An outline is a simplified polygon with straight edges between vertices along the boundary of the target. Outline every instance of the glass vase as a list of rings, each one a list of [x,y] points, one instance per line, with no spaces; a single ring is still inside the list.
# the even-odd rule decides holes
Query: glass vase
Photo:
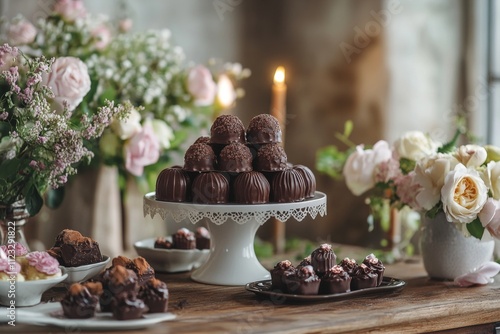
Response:
[[[24,232],[24,226],[30,216],[24,200],[20,200],[10,205],[0,205],[0,216],[1,238],[1,244],[6,245],[14,242],[18,242],[25,246],[29,250],[28,244]]]

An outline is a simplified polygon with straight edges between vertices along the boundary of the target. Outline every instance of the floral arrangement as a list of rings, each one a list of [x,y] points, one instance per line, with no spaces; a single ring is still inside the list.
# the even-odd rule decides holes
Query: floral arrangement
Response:
[[[370,193],[367,201],[375,215],[381,216],[380,212],[384,203],[389,203],[391,207],[399,209],[407,206],[416,211],[424,212],[432,218],[439,212],[444,212],[448,221],[455,224],[465,234],[481,239],[486,228],[492,236],[500,238],[500,148],[489,145],[481,146],[472,144],[456,146],[456,142],[464,131],[458,130],[450,142],[442,144],[433,140],[427,135],[419,131],[407,132],[391,145],[382,139],[369,148],[362,145],[351,146],[345,153],[331,147],[318,151],[317,169],[337,177],[342,175],[350,191],[355,195]],[[345,143],[352,127],[351,123],[340,137]]]
[[[181,151],[189,136],[199,134],[200,130],[208,126],[211,120],[225,109],[234,105],[236,98],[243,96],[243,90],[236,88],[236,82],[249,76],[250,72],[239,64],[228,63],[224,64],[211,60],[205,65],[188,63],[181,47],[172,44],[169,30],[153,30],[141,33],[130,33],[132,21],[125,18],[115,23],[105,16],[96,16],[89,14],[80,0],[58,0],[49,16],[33,24],[22,17],[17,17],[7,24],[5,39],[23,49],[25,53],[35,55],[41,53],[49,57],[73,56],[82,60],[89,69],[91,88],[74,113],[84,114],[99,107],[107,100],[123,103],[130,102],[134,107],[127,119],[115,119],[99,140],[91,143],[89,147],[96,155],[94,161],[118,167],[122,176],[134,176],[141,181],[148,181],[150,190],[154,185],[155,177],[171,160],[176,151]]]
[[[90,89],[90,79],[86,66],[80,59],[72,57],[63,57],[55,59],[48,59],[43,56],[31,58],[26,56],[15,47],[4,44],[0,49],[0,205],[7,206],[24,199],[28,211],[32,215],[36,214],[43,205],[43,195],[47,189],[57,189],[67,182],[68,176],[76,174],[78,165],[82,162],[88,162],[95,155],[85,147],[85,142],[99,137],[113,119],[123,119],[128,115],[128,109],[123,106],[115,106],[113,102],[105,101],[101,107],[97,108],[95,113],[78,115],[73,113]]]

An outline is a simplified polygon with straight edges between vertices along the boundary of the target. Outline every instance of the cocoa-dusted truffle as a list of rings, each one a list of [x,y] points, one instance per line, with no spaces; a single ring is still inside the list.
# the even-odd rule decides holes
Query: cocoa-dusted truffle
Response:
[[[137,293],[138,285],[138,281],[136,273],[132,270],[128,269],[121,265],[116,265],[109,270],[108,282],[108,286],[109,290],[114,298],[121,298],[122,295],[127,296],[135,296]]]
[[[74,267],[102,262],[102,256],[99,248],[99,244],[94,240],[88,237],[84,237],[80,232],[68,229],[64,229],[57,235],[54,246],[49,250],[49,254],[57,259],[60,265],[67,267]]]
[[[210,233],[205,227],[201,226],[201,227],[196,228],[195,233],[196,244],[196,248],[200,250],[206,249],[210,249],[211,242],[211,238]]]
[[[381,261],[373,254],[368,254],[370,255],[366,256],[362,263],[364,264],[373,270],[377,275],[378,276],[377,281],[377,286],[380,286],[382,282],[385,269],[385,267]]]
[[[280,128],[279,121],[273,116],[269,114],[261,114],[252,118],[247,129],[246,133],[248,142],[254,144],[280,143],[282,140],[282,132]]]
[[[288,292],[293,294],[304,295],[314,295],[318,294],[319,290],[320,282],[320,278],[316,274],[312,266],[304,266],[297,269],[293,274],[284,276],[283,279],[286,286]]]
[[[167,311],[168,307],[169,291],[165,282],[159,280],[154,278],[150,280],[144,285],[140,287],[138,298],[142,299],[148,308],[150,313],[162,313]]]
[[[129,269],[135,272],[138,278],[138,284],[141,285],[145,284],[146,282],[155,277],[155,272],[151,265],[147,262],[145,258],[144,258],[140,256],[136,258],[129,262],[127,269]]]
[[[378,276],[371,268],[362,263],[355,268],[351,276],[352,280],[351,281],[351,290],[353,291],[377,286],[377,282]]]
[[[190,179],[186,172],[179,168],[166,168],[161,171],[158,176],[156,182],[156,191],[155,195],[157,200],[161,201],[174,202],[185,202],[189,200],[190,196],[191,184]]]
[[[336,255],[332,249],[331,245],[325,243],[321,245],[311,253],[311,264],[316,273],[321,277],[331,268],[336,264]]]
[[[118,320],[127,320],[138,319],[142,317],[144,313],[147,313],[148,309],[143,300],[138,298],[135,296],[129,296],[117,298],[113,300],[113,305],[112,309],[113,317]]]
[[[223,204],[228,202],[229,196],[229,181],[223,174],[216,172],[209,172],[207,173],[202,173],[195,178],[192,185],[192,199],[194,203],[203,204]]]
[[[69,288],[66,294],[61,301],[62,308],[64,313],[65,317],[75,319],[82,319],[94,317],[96,312],[97,305],[99,300],[97,296],[91,294],[87,288],[81,284],[77,283],[73,283]]]
[[[295,270],[295,268],[289,260],[285,260],[278,262],[274,267],[274,268],[270,270],[271,278],[271,284],[272,288],[277,289],[279,289],[285,292],[286,288],[283,280],[283,276],[285,276],[293,274]]]
[[[211,146],[201,143],[197,143],[190,146],[185,153],[184,158],[184,170],[188,171],[199,172],[203,172],[212,171],[216,169],[216,156]]]
[[[240,173],[235,179],[233,183],[233,194],[235,203],[248,204],[261,204],[269,202],[270,192],[270,185],[266,177],[262,173],[255,171]]]
[[[294,169],[301,173],[302,176],[304,180],[305,186],[305,198],[312,198],[315,196],[316,186],[316,180],[314,175],[312,171],[307,166],[301,165],[294,165],[293,168]]]
[[[232,115],[221,115],[216,118],[211,127],[210,131],[211,137],[210,142],[213,144],[221,144],[226,145],[235,142],[245,143],[245,128],[243,124],[240,119],[236,116]]]
[[[190,231],[186,228],[182,228],[176,231],[176,233],[172,235],[172,245],[174,249],[195,249],[196,247],[196,239],[194,233]]]
[[[271,189],[271,202],[285,203],[292,202],[296,202],[301,201],[305,199],[305,186],[304,181],[300,173],[293,169],[285,169],[285,170],[275,173],[272,180]]]
[[[320,293],[325,294],[332,294],[349,292],[350,290],[351,277],[348,275],[340,265],[335,265],[327,271],[321,279],[320,289]]]
[[[228,145],[224,147],[221,151],[219,155],[218,164],[218,169],[222,171],[231,172],[244,172],[251,171],[253,167],[252,166],[253,159],[252,154],[249,148],[245,145],[239,142],[235,142]]]
[[[346,271],[351,277],[354,273],[355,268],[356,270],[357,265],[356,260],[346,257],[338,264],[343,267],[344,271]]]
[[[278,144],[267,144],[262,146],[258,149],[256,158],[254,160],[254,170],[270,172],[275,171],[279,171],[283,170],[287,168],[287,156],[285,151],[283,147]]]

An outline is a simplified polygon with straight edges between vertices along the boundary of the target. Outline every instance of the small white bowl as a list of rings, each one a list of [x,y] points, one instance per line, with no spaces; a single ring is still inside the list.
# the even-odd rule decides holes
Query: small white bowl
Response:
[[[102,272],[110,261],[110,257],[103,255],[103,261],[101,262],[75,267],[71,267],[59,266],[63,272],[69,274],[64,282],[66,284],[71,284],[76,283],[83,282],[92,278],[96,276]]]
[[[42,295],[47,290],[66,279],[68,275],[64,272],[62,276],[54,278],[25,281],[18,281],[12,286],[10,281],[0,281],[0,305],[9,306],[11,305],[11,301],[15,301],[15,306],[18,307],[32,306],[40,303]]]
[[[134,247],[139,256],[144,257],[149,264],[158,272],[168,272],[172,273],[189,271],[199,267],[207,260],[210,250],[206,249],[202,250],[194,249],[187,250],[179,249],[168,249],[154,248],[154,245],[156,238],[151,238],[135,242]]]

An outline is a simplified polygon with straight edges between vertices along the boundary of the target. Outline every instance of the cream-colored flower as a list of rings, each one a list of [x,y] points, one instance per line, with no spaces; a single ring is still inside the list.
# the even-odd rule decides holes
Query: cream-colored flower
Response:
[[[458,148],[454,154],[458,161],[463,164],[467,167],[478,167],[482,165],[486,160],[487,156],[487,152],[482,146],[476,145],[463,145]]]
[[[482,209],[488,199],[488,189],[478,172],[472,168],[468,168],[462,164],[458,164],[455,168],[446,175],[445,182],[441,191],[441,198],[443,205],[443,210],[445,213],[448,221],[465,224],[469,223],[476,219],[478,214]]]
[[[487,153],[487,157],[486,161],[487,163],[491,161],[500,161],[500,147],[495,146],[491,145],[485,145],[484,147]]]
[[[421,190],[416,197],[416,201],[420,207],[430,211],[441,199],[441,189],[445,183],[445,178],[449,171],[453,170],[458,163],[458,161],[452,155],[439,153],[423,159],[417,162],[415,169],[415,176],[414,180],[416,184],[420,185]]]
[[[440,145],[440,143],[435,142],[422,132],[418,131],[409,131],[397,140],[395,141],[394,146],[397,153],[400,158],[404,158],[412,160],[417,161],[423,158],[431,155],[435,153]]]
[[[141,115],[136,109],[132,109],[128,118],[123,120],[117,120],[119,119],[114,120],[111,124],[111,129],[117,134],[120,139],[125,140],[130,138],[141,130],[142,126],[140,122],[141,122]]]
[[[483,172],[482,177],[483,175],[483,180],[489,189],[493,198],[500,201],[500,162],[492,161],[487,164],[487,165]]]
[[[147,122],[151,124],[151,125],[156,136],[159,140],[161,148],[164,149],[169,149],[171,145],[171,141],[175,138],[174,133],[172,129],[168,124],[161,120],[157,119],[153,119],[153,120]]]

